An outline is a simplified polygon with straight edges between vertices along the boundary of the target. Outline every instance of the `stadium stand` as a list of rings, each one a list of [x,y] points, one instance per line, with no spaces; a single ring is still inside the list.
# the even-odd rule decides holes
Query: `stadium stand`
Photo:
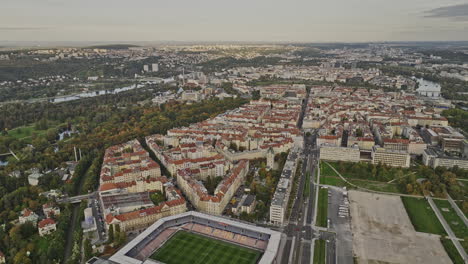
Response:
[[[218,216],[209,215],[193,211],[182,213],[182,214],[166,217],[159,220],[122,248],[108,259],[117,263],[130,264],[136,264],[151,263],[149,257],[178,231],[183,230],[224,241],[263,252],[258,264],[263,264],[272,263],[275,261],[281,239],[281,233],[265,228],[247,224]]]

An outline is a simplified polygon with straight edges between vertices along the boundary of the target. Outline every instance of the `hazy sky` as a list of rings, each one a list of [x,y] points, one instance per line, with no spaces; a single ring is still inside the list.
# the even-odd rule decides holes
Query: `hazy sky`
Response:
[[[163,0],[0,0],[0,41],[188,41],[309,41],[313,42],[344,41],[355,42],[359,41],[440,40],[468,40],[468,0]]]

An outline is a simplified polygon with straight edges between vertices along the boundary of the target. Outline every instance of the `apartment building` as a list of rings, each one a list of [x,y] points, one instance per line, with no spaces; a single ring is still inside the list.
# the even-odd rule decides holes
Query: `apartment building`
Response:
[[[433,168],[442,167],[451,168],[457,166],[460,168],[464,169],[468,169],[468,159],[460,157],[454,156],[449,156],[445,153],[441,151],[434,148],[428,148],[430,149],[426,149],[423,153],[423,164],[427,166],[429,166]]]
[[[360,152],[359,147],[356,146],[352,147],[340,147],[324,144],[320,146],[320,159],[324,160],[335,161],[358,162],[360,161]]]
[[[388,149],[377,146],[374,146],[374,147],[371,154],[372,156],[372,163],[376,164],[380,164],[379,163],[394,167],[409,167],[410,165],[410,156],[408,152],[406,151]]]
[[[150,191],[158,187],[157,179],[161,176],[160,166],[149,157],[149,153],[143,149],[143,148],[137,140],[133,140],[126,143],[110,147],[111,148],[106,149],[100,175],[100,182],[101,188],[109,189],[110,188],[118,188],[125,189],[130,192]]]
[[[289,153],[276,189],[274,194],[272,200],[270,207],[270,223],[277,225],[282,225],[285,220],[287,208],[293,181],[294,179],[298,163],[299,155],[299,149],[293,149]]]
[[[224,209],[231,199],[237,189],[242,185],[249,170],[249,162],[246,160],[242,160],[236,163],[228,175],[224,177],[224,178],[216,188],[213,195],[210,195],[207,190],[200,181],[197,181],[192,170],[188,169],[178,171],[177,182],[178,185],[197,210],[208,214],[221,215]]]

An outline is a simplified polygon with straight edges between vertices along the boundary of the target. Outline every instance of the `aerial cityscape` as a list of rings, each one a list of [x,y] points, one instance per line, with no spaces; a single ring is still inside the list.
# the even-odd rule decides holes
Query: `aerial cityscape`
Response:
[[[95,9],[53,0],[43,1],[6,1],[0,33],[0,264],[228,264],[275,264],[302,263],[325,264],[468,263],[468,3],[462,1],[402,2],[374,4],[353,0],[317,7],[306,17],[310,3],[300,0],[294,8],[281,1],[229,4],[220,4],[212,0],[201,3],[172,3],[134,7],[119,0],[112,3],[82,1]],[[239,9],[242,4],[249,5],[251,10]],[[151,17],[151,9],[161,16]]]

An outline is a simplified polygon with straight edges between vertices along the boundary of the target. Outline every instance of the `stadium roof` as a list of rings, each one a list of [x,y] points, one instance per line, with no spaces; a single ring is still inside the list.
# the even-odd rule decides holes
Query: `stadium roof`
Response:
[[[275,260],[279,247],[281,239],[281,234],[282,233],[265,228],[236,221],[218,216],[209,215],[194,211],[190,211],[184,213],[159,219],[159,220],[149,227],[112,256],[112,257],[108,259],[119,264],[137,264],[160,263],[156,261],[148,259],[144,261],[133,258],[126,255],[126,254],[135,247],[158,228],[166,222],[189,216],[207,219],[213,221],[221,222],[225,224],[238,227],[244,229],[267,234],[270,236],[267,247],[258,263],[261,264],[270,264]]]

